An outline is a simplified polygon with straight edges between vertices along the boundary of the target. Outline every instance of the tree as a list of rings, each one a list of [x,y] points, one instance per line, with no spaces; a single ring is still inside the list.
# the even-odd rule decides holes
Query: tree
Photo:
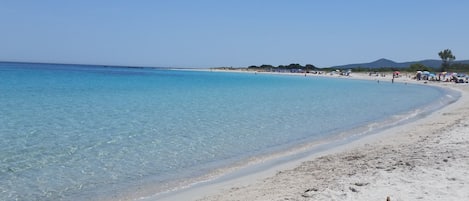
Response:
[[[270,69],[274,68],[274,66],[265,64],[262,65],[258,68],[266,69]]]
[[[305,67],[307,71],[310,70],[315,70],[316,68],[314,65],[310,64],[306,64]]]
[[[293,64],[289,64],[287,67],[286,65],[287,69],[303,69],[303,65],[302,67],[301,65],[296,63],[291,63]]]
[[[450,49],[446,49],[444,50],[439,52],[438,54],[442,60],[442,65],[441,63],[442,68],[441,70],[446,72],[449,67],[451,62],[457,58],[452,54],[452,53]]]

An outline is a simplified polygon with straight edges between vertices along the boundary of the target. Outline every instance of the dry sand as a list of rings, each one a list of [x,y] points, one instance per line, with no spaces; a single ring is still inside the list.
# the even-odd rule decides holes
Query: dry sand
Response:
[[[196,188],[173,197],[169,197],[162,200],[198,200],[202,201],[247,200],[375,200],[386,200],[388,196],[391,201],[408,200],[469,200],[469,84],[439,83],[435,85],[448,87],[461,91],[462,97],[456,102],[422,119],[400,126],[386,130],[374,135],[368,136],[352,143],[310,156],[292,166],[279,166],[260,174],[248,176],[227,182]],[[354,74],[353,78],[364,79],[378,79],[390,81],[390,77],[385,78]],[[411,80],[398,78],[395,82],[416,82]]]

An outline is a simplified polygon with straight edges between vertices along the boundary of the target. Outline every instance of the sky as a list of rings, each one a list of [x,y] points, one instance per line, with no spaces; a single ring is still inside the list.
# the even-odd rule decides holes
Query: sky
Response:
[[[439,59],[438,52],[445,49],[451,49],[457,60],[469,60],[469,0],[353,0],[194,0],[136,0],[132,1],[116,0],[81,0],[77,1],[63,0],[0,0],[0,61],[40,62],[163,67],[243,67],[266,64],[277,66],[298,63],[303,65],[310,64],[320,67],[369,62],[383,58],[399,62],[414,61],[428,59]]]

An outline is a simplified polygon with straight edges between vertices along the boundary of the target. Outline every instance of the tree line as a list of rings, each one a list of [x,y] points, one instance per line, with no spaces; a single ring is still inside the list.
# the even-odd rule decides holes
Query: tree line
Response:
[[[314,70],[318,70],[320,69],[311,64],[302,65],[297,63],[291,63],[293,64],[285,65],[280,65],[276,66],[265,64],[259,66],[253,65],[249,66],[248,69],[253,70],[272,70],[285,69],[285,70],[300,69],[305,71]]]
[[[457,63],[453,62],[456,58],[450,49],[446,49],[439,52],[438,54],[442,61],[442,63],[440,67],[436,69],[424,65],[420,63],[416,63],[412,64],[408,67],[393,67],[369,68],[359,67],[355,68],[351,68],[352,71],[357,72],[364,72],[375,71],[379,72],[400,71],[414,72],[417,71],[428,71],[451,72],[469,72],[469,64]],[[269,71],[290,70],[294,69],[297,70],[301,70],[305,72],[314,71],[330,71],[338,69],[333,67],[327,68],[319,68],[311,64],[302,65],[297,63],[293,63],[288,65],[281,65],[275,66],[267,64],[263,64],[258,66],[254,65],[247,67],[248,70],[263,71]],[[222,67],[218,69],[233,69],[235,68],[229,67]]]

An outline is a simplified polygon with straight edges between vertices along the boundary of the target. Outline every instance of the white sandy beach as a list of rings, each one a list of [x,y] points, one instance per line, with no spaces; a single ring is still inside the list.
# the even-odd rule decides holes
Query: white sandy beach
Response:
[[[452,88],[461,91],[462,97],[456,102],[419,120],[383,131],[377,134],[371,135],[354,142],[329,150],[321,152],[300,160],[272,167],[262,172],[215,184],[202,185],[162,199],[163,200],[199,200],[203,201],[246,200],[386,200],[388,196],[391,201],[404,200],[469,200],[469,85],[465,84],[445,83],[435,83],[435,85]],[[391,76],[384,78],[373,77],[363,74],[353,74],[351,78],[362,79],[378,79],[390,82]],[[395,82],[416,82],[405,78],[397,78]]]

